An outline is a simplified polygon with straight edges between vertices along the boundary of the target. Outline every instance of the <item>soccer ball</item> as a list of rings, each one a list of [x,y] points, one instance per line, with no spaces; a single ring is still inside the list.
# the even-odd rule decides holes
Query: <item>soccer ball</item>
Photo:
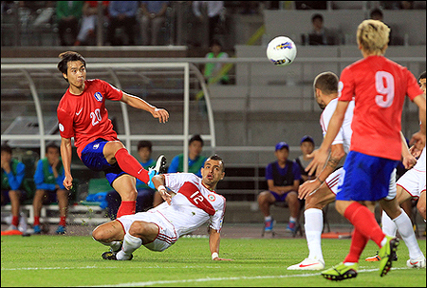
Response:
[[[294,60],[296,56],[297,52],[296,46],[294,42],[289,38],[285,36],[277,36],[269,42],[266,52],[267,57],[274,65],[279,66],[286,66],[291,64]]]

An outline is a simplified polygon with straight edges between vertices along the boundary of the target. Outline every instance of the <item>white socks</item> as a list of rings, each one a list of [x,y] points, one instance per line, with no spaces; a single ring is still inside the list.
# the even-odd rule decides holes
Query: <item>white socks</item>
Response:
[[[133,252],[139,248],[142,244],[142,240],[127,233],[124,237],[123,243],[122,250],[117,253],[116,256],[117,260],[129,260],[131,257]]]
[[[396,236],[396,226],[400,235],[404,241],[409,251],[409,255],[410,259],[416,259],[424,256],[420,249],[414,233],[412,223],[409,217],[401,207],[401,214],[397,217],[395,219],[391,220],[389,216],[383,211],[382,218],[383,232],[388,235],[392,236]],[[394,233],[395,234],[389,234],[389,232]]]
[[[305,227],[306,238],[309,250],[309,254],[308,258],[321,261],[324,263],[321,247],[321,235],[323,228],[323,213],[321,209],[311,208],[304,211],[305,223],[304,227]]]

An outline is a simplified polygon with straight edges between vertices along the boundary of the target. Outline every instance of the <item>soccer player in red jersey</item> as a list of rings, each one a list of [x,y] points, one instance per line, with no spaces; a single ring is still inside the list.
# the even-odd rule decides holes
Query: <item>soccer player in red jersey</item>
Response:
[[[388,46],[389,34],[389,28],[382,22],[375,20],[365,20],[359,26],[357,32],[358,48],[362,51],[363,59],[348,66],[342,71],[339,84],[339,100],[320,148],[312,153],[313,160],[306,169],[311,175],[317,167],[318,176],[322,170],[328,156],[328,149],[341,127],[348,104],[354,97],[355,103],[353,120],[351,125],[353,132],[350,150],[344,165],[344,177],[340,179],[336,201],[337,211],[351,222],[355,226],[350,251],[342,263],[320,273],[326,278],[332,280],[342,280],[356,277],[359,258],[369,239],[373,240],[380,248],[379,255],[381,259],[379,272],[381,277],[386,275],[390,269],[397,249],[398,240],[383,233],[374,216],[375,201],[379,201],[383,208],[391,204],[383,198],[387,196],[391,173],[401,158],[402,147],[400,134],[402,109],[406,94],[418,106],[421,125],[420,131],[414,134],[412,141],[416,141],[416,146],[423,147],[425,143],[426,127],[426,102],[414,76],[405,68],[389,60],[383,56]],[[319,179],[320,183],[325,180]]]
[[[61,99],[57,109],[57,113],[61,138],[61,153],[65,175],[64,184],[65,188],[69,190],[72,186],[71,163],[72,153],[71,138],[74,137],[78,155],[84,164],[89,168],[95,171],[104,171],[111,186],[120,194],[122,201],[118,211],[118,217],[135,213],[137,192],[135,185],[135,178],[152,186],[151,178],[161,170],[166,161],[162,154],[159,158],[153,171],[146,171],[137,160],[131,155],[117,137],[105,106],[105,99],[123,102],[135,108],[150,112],[154,118],[158,118],[160,123],[167,123],[170,114],[164,109],[157,108],[136,96],[131,95],[112,86],[108,83],[98,79],[86,80],[86,61],[78,52],[68,51],[59,55],[61,60],[58,65],[58,69],[69,84],[69,88]]]

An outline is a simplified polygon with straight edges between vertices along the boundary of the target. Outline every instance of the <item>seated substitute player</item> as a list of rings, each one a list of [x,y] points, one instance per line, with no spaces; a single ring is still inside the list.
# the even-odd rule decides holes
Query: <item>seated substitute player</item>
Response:
[[[66,234],[66,221],[68,206],[68,192],[63,185],[63,181],[65,177],[59,147],[53,142],[46,146],[46,151],[45,158],[39,160],[37,164],[34,176],[34,180],[36,187],[35,195],[33,199],[34,217],[34,234],[41,234],[40,219],[40,215],[43,203],[58,202],[60,218],[60,222],[56,231],[57,234]]]
[[[11,208],[12,220],[11,224],[7,229],[7,231],[14,230],[18,230],[20,210],[20,206],[22,201],[26,198],[26,193],[24,189],[25,181],[24,182],[25,172],[25,165],[21,162],[16,159],[12,159],[12,148],[6,144],[1,145],[1,174],[2,178],[1,187],[1,205],[11,202]]]
[[[98,79],[86,80],[86,61],[78,52],[68,51],[58,55],[62,59],[58,64],[58,68],[65,80],[69,83],[69,87],[60,101],[57,110],[61,140],[61,153],[65,175],[64,184],[65,188],[69,190],[72,186],[71,163],[72,153],[71,138],[74,138],[78,156],[87,167],[95,171],[104,171],[106,177],[110,184],[120,195],[122,201],[118,211],[118,217],[135,213],[137,193],[135,185],[135,178],[152,186],[151,179],[163,166],[167,162],[162,154],[158,159],[154,170],[146,171],[141,165],[128,151],[123,144],[117,137],[105,106],[105,100],[121,101],[132,107],[150,112],[154,118],[158,118],[160,123],[167,123],[170,114],[164,109],[156,108],[138,97],[131,95],[112,86],[108,83]]]
[[[266,168],[266,178],[269,190],[261,192],[258,197],[258,202],[260,209],[264,216],[265,223],[264,232],[272,232],[274,221],[270,214],[270,206],[276,202],[282,202],[286,201],[290,210],[290,219],[286,229],[288,231],[294,233],[296,232],[296,223],[300,209],[300,205],[297,193],[301,178],[300,168],[294,161],[288,160],[289,152],[289,145],[285,142],[278,142],[275,147],[275,154],[277,161],[268,164]]]
[[[419,157],[415,166],[399,178],[397,182],[397,188],[396,197],[399,204],[403,203],[410,199],[418,199],[417,207],[425,222],[426,220],[426,154],[426,146],[420,151],[414,147],[410,148],[417,151],[413,152]],[[396,226],[395,220],[390,219],[387,214],[383,211],[382,216],[382,229],[385,234],[395,236],[396,234]],[[407,266],[411,268],[426,268],[426,260],[424,256],[419,257],[411,257],[407,261]],[[425,97],[426,89],[426,72],[424,71],[419,77],[419,81],[420,87],[423,91]],[[365,261],[378,261],[382,259],[377,255],[375,256],[366,258]],[[411,249],[409,249],[410,255],[411,256]]]
[[[143,245],[149,250],[161,252],[168,248],[176,242],[178,238],[195,230],[208,221],[209,225],[209,244],[212,260],[231,260],[219,258],[220,232],[225,211],[225,197],[215,193],[216,184],[225,177],[223,160],[216,154],[207,159],[204,166],[201,170],[202,178],[190,173],[176,173],[156,175],[152,180],[156,188],[161,194],[165,202],[156,207],[144,212],[123,216],[113,221],[101,225],[94,229],[92,235],[94,240],[111,247],[110,251],[103,253],[102,257],[107,260],[132,260],[134,251]],[[166,187],[171,190],[172,195],[168,193]]]
[[[312,137],[308,135],[304,135],[306,136],[303,136],[300,142],[300,149],[302,154],[295,159],[295,162],[299,165],[301,174],[301,181],[300,185],[304,183],[305,181],[310,180],[314,177],[308,175],[308,172],[305,171],[305,169],[311,161],[307,156],[308,155],[312,153],[315,147],[315,145],[314,141]]]
[[[306,237],[309,250],[309,256],[300,263],[288,267],[288,270],[320,270],[324,268],[325,264],[322,253],[321,246],[321,235],[323,228],[323,218],[322,209],[328,204],[334,201],[338,191],[338,182],[343,176],[343,167],[332,173],[344,155],[349,152],[352,133],[351,124],[353,117],[354,101],[351,101],[347,110],[342,126],[331,147],[331,155],[327,166],[316,179],[305,183],[299,187],[299,198],[306,198],[306,203],[304,215]],[[320,123],[324,135],[326,134],[328,125],[338,102],[338,78],[333,72],[323,72],[315,78],[313,87],[316,101],[323,111],[320,119]],[[395,199],[396,186],[395,185],[395,170],[390,181],[388,198],[395,202],[393,209],[388,209],[388,211],[395,219],[402,237],[409,248],[411,258],[424,257],[417,243],[414,232],[411,227],[411,221],[407,215],[399,208]],[[416,161],[409,152],[402,134],[402,149],[405,166],[409,168]],[[318,179],[326,179],[325,185]]]

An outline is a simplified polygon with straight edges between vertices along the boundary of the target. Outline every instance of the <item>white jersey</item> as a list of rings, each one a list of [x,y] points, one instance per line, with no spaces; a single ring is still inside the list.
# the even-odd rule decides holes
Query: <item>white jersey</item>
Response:
[[[352,133],[351,124],[353,118],[353,114],[354,106],[355,105],[354,100],[349,102],[348,107],[346,111],[344,120],[342,125],[336,137],[332,143],[332,145],[343,144],[344,149],[345,153],[349,154]],[[320,124],[322,128],[323,133],[323,137],[325,137],[330,120],[335,110],[338,103],[338,98],[334,98],[336,99],[331,100],[322,113],[320,119]]]
[[[414,169],[420,172],[426,172],[426,146],[424,146],[424,147],[419,158],[418,159],[416,165],[411,169]]]
[[[190,173],[173,173],[171,174],[164,174],[165,178],[165,186],[177,194],[172,198],[170,206],[166,202],[146,212],[158,212],[173,225],[177,233],[178,238],[181,236],[192,232],[208,221],[211,228],[220,232],[222,225],[226,205],[226,201],[224,197],[205,187],[202,183],[202,179],[194,174]]]

